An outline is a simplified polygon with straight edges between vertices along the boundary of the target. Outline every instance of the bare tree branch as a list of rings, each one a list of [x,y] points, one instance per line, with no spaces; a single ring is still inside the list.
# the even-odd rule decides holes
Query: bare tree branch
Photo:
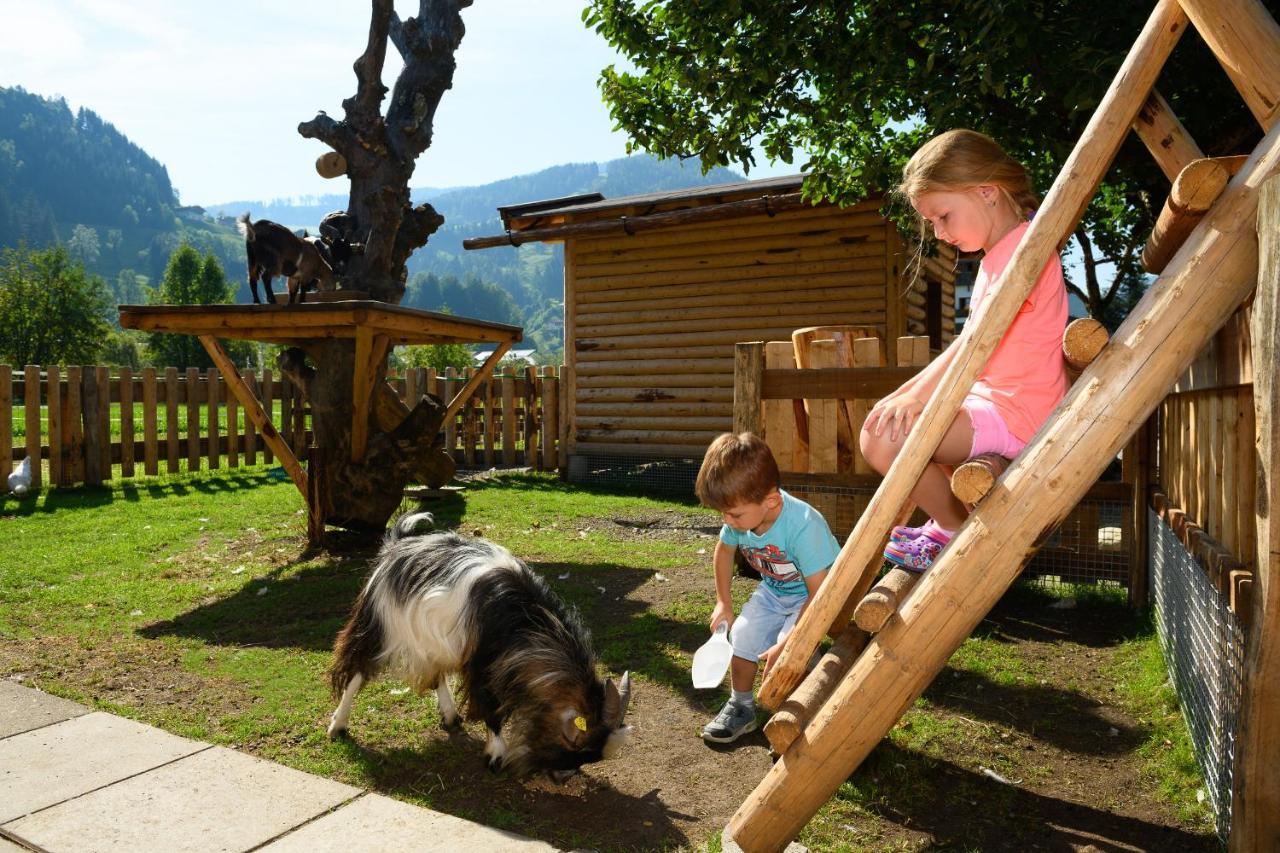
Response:
[[[393,9],[390,21],[389,37],[392,42],[403,59],[407,60],[408,56],[408,51],[403,30],[403,25],[399,16]]]
[[[381,122],[380,105],[387,91],[381,80],[390,25],[390,20],[394,11],[393,0],[373,0],[370,29],[366,50],[356,61],[353,66],[358,82],[357,94],[343,102],[347,120],[355,124],[367,137]]]
[[[338,122],[321,111],[314,119],[298,124],[298,132],[302,137],[317,139],[325,143],[351,160],[360,143],[359,138],[351,126],[344,122]]]
[[[418,16],[405,21],[401,29],[406,64],[395,85],[387,112],[387,127],[389,143],[399,157],[411,160],[431,145],[434,116],[444,92],[451,88],[453,74],[456,67],[454,55],[466,30],[459,14],[460,9],[471,5],[471,0],[420,0]]]

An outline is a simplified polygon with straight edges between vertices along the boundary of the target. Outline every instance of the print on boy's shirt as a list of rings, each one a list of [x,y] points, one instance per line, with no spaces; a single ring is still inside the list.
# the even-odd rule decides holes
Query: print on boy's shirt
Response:
[[[762,547],[754,547],[746,545],[739,546],[744,558],[751,567],[763,576],[780,583],[803,581],[803,577],[797,566],[778,546],[770,544]]]

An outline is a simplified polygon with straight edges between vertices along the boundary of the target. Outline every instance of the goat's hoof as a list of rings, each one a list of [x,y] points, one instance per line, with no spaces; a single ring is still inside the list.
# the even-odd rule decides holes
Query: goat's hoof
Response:
[[[340,726],[335,723],[331,723],[327,730],[328,737],[332,740],[343,738],[349,735],[347,726]]]
[[[442,718],[441,723],[442,729],[452,732],[460,731],[462,727],[462,720],[460,715],[456,715],[448,718]]]
[[[488,772],[495,775],[501,772],[503,765],[503,759],[500,757],[492,757],[487,760],[486,764],[486,768]]]

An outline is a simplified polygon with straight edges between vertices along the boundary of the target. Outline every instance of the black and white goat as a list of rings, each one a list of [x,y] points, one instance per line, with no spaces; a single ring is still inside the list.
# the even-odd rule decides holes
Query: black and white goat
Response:
[[[506,768],[517,773],[547,771],[560,782],[588,763],[616,757],[631,730],[623,722],[630,695],[629,675],[624,674],[619,685],[599,678],[589,635],[576,616],[530,568],[496,543],[447,532],[418,535],[419,526],[431,524],[430,513],[403,516],[384,540],[371,576],[357,599],[351,617],[336,639],[330,680],[339,702],[328,730],[332,738],[346,730],[355,697],[363,685],[386,667],[405,678],[420,694],[434,687],[444,726],[458,722],[458,712],[446,678],[460,671],[468,718],[483,720],[487,727],[486,754],[490,769]],[[504,723],[508,724],[508,740],[502,736]]]
[[[247,212],[237,218],[237,228],[245,240],[249,283],[254,304],[259,303],[258,281],[261,277],[268,305],[275,303],[271,281],[276,276],[286,276],[290,304],[304,301],[306,291],[315,287],[322,291],[333,291],[337,285],[331,263],[310,239],[299,237],[283,225],[264,219],[252,223]]]

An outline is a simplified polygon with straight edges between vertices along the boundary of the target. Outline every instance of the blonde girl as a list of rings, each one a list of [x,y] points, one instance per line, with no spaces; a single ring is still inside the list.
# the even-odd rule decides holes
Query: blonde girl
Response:
[[[952,495],[945,466],[955,466],[980,453],[995,452],[1011,458],[1017,455],[1048,417],[1068,388],[1061,353],[1061,336],[1067,320],[1068,304],[1060,261],[1055,255],[1046,265],[1029,296],[964,401],[911,496],[931,519],[921,528],[895,527],[885,554],[886,560],[910,570],[923,571],[931,564],[968,515],[966,507]],[[1006,154],[992,138],[971,130],[952,130],[935,137],[919,149],[905,166],[898,192],[905,197],[935,236],[965,253],[983,252],[980,269],[974,285],[967,328],[974,327],[987,307],[987,295],[1004,270],[1027,229],[1038,202],[1025,167]],[[864,457],[880,474],[886,473],[954,357],[959,338],[926,368],[875,405],[865,422],[859,440]]]

